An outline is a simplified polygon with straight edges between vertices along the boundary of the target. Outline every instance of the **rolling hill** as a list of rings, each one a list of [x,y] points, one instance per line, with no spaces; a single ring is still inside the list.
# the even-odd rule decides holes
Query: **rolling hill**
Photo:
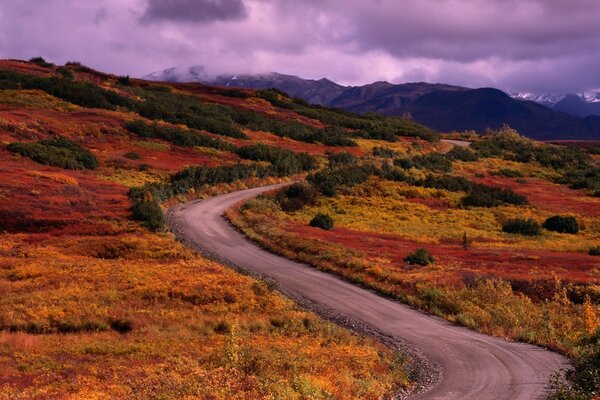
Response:
[[[275,88],[311,103],[340,108],[357,113],[371,112],[389,116],[411,114],[415,121],[440,131],[471,130],[482,132],[487,128],[497,128],[505,124],[510,124],[529,137],[544,140],[600,140],[600,118],[597,114],[600,103],[594,103],[577,96],[543,96],[533,97],[516,94],[512,97],[498,90],[482,88],[474,89],[442,84],[418,83],[392,84],[388,82],[379,82],[356,87],[344,87],[327,79],[307,80],[294,76],[275,73],[258,75],[237,75],[223,76],[213,79],[205,77],[200,80],[210,84],[233,87],[262,89]],[[192,77],[188,72],[177,74],[168,69],[164,74],[158,73],[148,75],[149,79],[184,81]],[[540,104],[534,104],[529,98],[535,100]]]

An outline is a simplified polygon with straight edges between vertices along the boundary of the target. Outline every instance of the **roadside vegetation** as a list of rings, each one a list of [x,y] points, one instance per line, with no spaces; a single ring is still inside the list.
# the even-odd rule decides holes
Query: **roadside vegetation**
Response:
[[[598,161],[583,150],[533,143],[506,127],[480,138],[468,149],[454,149],[443,154],[385,152],[379,149],[360,159],[329,163],[329,167],[308,176],[303,192],[319,194],[306,203],[294,201],[294,207],[285,206],[295,197],[284,189],[275,194],[262,196],[228,212],[228,218],[251,238],[274,251],[309,264],[456,323],[486,333],[541,345],[563,352],[575,360],[575,369],[567,375],[567,381],[554,384],[557,399],[592,399],[598,387],[599,365],[596,361],[600,304],[597,251],[600,234],[600,202],[594,197]],[[331,231],[310,229],[314,215],[330,215],[336,222]]]
[[[273,106],[249,93],[200,86],[178,87],[143,83],[132,78],[107,76],[74,62],[60,68],[35,58],[35,65],[13,61],[0,62],[0,166],[3,172],[0,195],[0,398],[21,399],[73,398],[173,399],[188,398],[237,399],[281,398],[290,399],[379,399],[413,384],[406,372],[410,359],[381,344],[324,321],[281,296],[268,284],[240,275],[185,248],[165,232],[164,208],[176,201],[203,197],[256,185],[299,179],[326,163],[327,155],[347,149],[358,153],[353,133],[344,128],[327,126]],[[300,185],[294,194],[303,205],[311,203],[309,187]],[[290,137],[296,127],[306,127],[306,136]],[[257,128],[283,132],[258,132]]]

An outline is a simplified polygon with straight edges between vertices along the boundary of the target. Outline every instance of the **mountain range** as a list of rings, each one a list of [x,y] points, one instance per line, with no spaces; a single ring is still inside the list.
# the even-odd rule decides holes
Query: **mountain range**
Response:
[[[475,89],[458,86],[420,82],[414,83],[394,84],[387,82],[377,82],[361,86],[344,86],[327,79],[313,80],[278,73],[227,75],[210,78],[201,66],[186,68],[172,68],[145,76],[145,79],[175,82],[195,81],[218,86],[259,89],[275,88],[314,104],[343,109],[359,113],[373,112],[388,116],[409,114],[416,121],[443,132],[469,130],[483,131],[487,128],[495,129],[507,124],[530,137],[542,140],[600,140],[600,91],[592,91],[578,95],[570,94],[551,94],[519,92],[506,93],[494,88],[481,88]]]

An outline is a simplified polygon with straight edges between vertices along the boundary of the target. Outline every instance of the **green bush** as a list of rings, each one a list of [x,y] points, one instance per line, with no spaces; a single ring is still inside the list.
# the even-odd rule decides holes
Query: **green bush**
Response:
[[[328,156],[329,166],[333,167],[350,164],[356,164],[358,160],[356,156],[350,153],[343,152],[339,153],[332,154]]]
[[[320,193],[326,196],[334,196],[337,194],[339,187],[351,187],[365,182],[373,172],[365,167],[363,167],[356,165],[347,165],[340,167],[327,169],[307,177],[308,181],[314,184],[318,189]]]
[[[132,82],[129,76],[129,75],[125,76],[119,76],[117,79],[117,83],[118,83],[124,86],[132,86],[133,83]]]
[[[139,154],[135,152],[131,151],[124,154],[124,157],[133,160],[138,160],[141,158]]]
[[[469,194],[462,199],[462,204],[465,206],[480,207],[494,207],[507,204],[518,205],[527,205],[528,201],[526,197],[516,193],[509,188],[499,188],[476,183]]]
[[[596,332],[592,337],[584,338],[582,345],[582,350],[572,361],[572,367],[566,372],[564,381],[559,379],[551,383],[548,400],[587,400],[596,399],[600,389],[600,333]]]
[[[589,249],[588,254],[592,256],[600,256],[600,244],[599,246],[595,246]]]
[[[423,248],[419,248],[405,257],[404,261],[412,265],[417,265],[426,266],[431,264],[435,262],[435,258],[433,256],[428,250]]]
[[[12,71],[4,70],[0,72],[0,89],[36,89],[41,90],[49,94],[67,101],[84,107],[93,108],[114,109],[119,106],[133,108],[136,102],[111,91],[103,89],[98,86],[88,82],[82,82],[55,77],[39,77],[31,75],[20,74]]]
[[[392,149],[377,146],[372,149],[372,155],[376,157],[387,158],[393,158],[398,156],[399,154],[398,152]]]
[[[541,234],[541,228],[539,224],[534,220],[530,218],[525,219],[523,218],[518,218],[505,221],[502,227],[502,229],[504,232],[512,234],[518,234],[526,236],[537,236]]]
[[[154,200],[140,199],[142,200],[135,201],[131,209],[133,220],[141,221],[143,226],[153,231],[159,231],[164,228],[166,221],[161,207],[158,201]]]
[[[316,167],[316,161],[313,157],[306,153],[296,153],[287,149],[267,145],[260,143],[252,145],[238,148],[236,152],[240,158],[257,161],[266,161],[272,164],[272,169],[275,175],[282,176],[289,175],[311,170]]]
[[[416,156],[411,159],[405,158],[399,158],[394,160],[394,164],[405,169],[416,168],[421,169],[425,169],[436,172],[450,172],[452,168],[452,163],[450,159],[444,155],[439,153],[431,153],[429,154]]]
[[[511,178],[522,178],[524,177],[523,173],[518,170],[507,168],[503,168],[499,170],[498,170],[496,174],[497,175],[503,176]]]
[[[543,225],[544,228],[550,231],[556,231],[554,232],[564,233],[575,234],[579,232],[580,228],[578,223],[575,217],[569,216],[552,216],[545,221]]]
[[[36,64],[43,67],[50,68],[54,66],[54,64],[52,63],[47,62],[43,57],[35,57],[30,59],[29,58],[29,62]]]
[[[319,213],[315,215],[315,217],[310,221],[309,225],[313,227],[319,228],[325,230],[330,230],[332,229],[334,225],[334,221],[333,220],[328,214]]]
[[[99,163],[96,158],[91,152],[80,145],[66,138],[59,138],[51,140],[45,140],[35,143],[13,142],[7,146],[7,150],[29,158],[39,163],[69,169],[95,169]]]
[[[146,123],[141,120],[133,120],[125,124],[125,128],[143,138],[154,138],[164,140],[183,147],[194,147],[196,146],[214,148],[220,150],[231,151],[235,150],[235,146],[227,142],[198,132],[193,130],[174,127],[163,124],[159,124],[155,122],[151,124]]]
[[[291,212],[299,210],[308,205],[315,205],[318,197],[318,192],[312,185],[303,182],[301,183],[295,183],[288,187],[277,192],[276,199],[283,211]]]
[[[451,160],[455,160],[467,162],[473,162],[479,160],[479,155],[474,151],[466,147],[455,146],[447,153],[447,157]]]
[[[55,71],[64,78],[68,80],[72,80],[74,79],[74,75],[71,70],[65,67],[60,67]]]

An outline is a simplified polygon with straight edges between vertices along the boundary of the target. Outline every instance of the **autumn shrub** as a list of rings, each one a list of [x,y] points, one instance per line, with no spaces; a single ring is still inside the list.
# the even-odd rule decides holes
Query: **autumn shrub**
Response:
[[[313,169],[316,167],[316,162],[313,156],[306,153],[297,153],[287,149],[266,145],[258,142],[257,144],[241,147],[235,151],[242,158],[257,161],[266,161],[272,164],[272,168],[276,174],[282,176],[294,174]]]
[[[283,211],[291,212],[299,210],[308,205],[312,205],[316,204],[318,193],[314,186],[307,183],[294,183],[292,185],[277,192],[276,199]]]
[[[80,106],[92,108],[115,109],[120,106],[121,107],[133,108],[135,104],[134,101],[112,91],[104,89],[98,86],[88,82],[82,82],[54,77],[40,77],[22,74],[11,71],[4,70],[0,72],[0,89],[38,89],[59,98]]]
[[[117,83],[124,86],[132,86],[133,83],[132,82],[128,74],[125,76],[119,76],[117,79]]]
[[[446,175],[429,175],[424,179],[413,182],[414,185],[430,188],[434,188],[446,190],[453,192],[461,192],[459,191],[467,192],[471,191],[475,186],[472,182],[467,179],[463,177],[445,174]]]
[[[564,380],[558,379],[554,380],[550,387],[550,393],[547,400],[585,400],[596,399],[599,392],[600,394],[600,333],[597,332],[588,338],[584,338],[582,345],[583,349],[572,361],[572,367],[566,371]]]
[[[131,151],[128,152],[124,154],[124,157],[133,160],[138,160],[141,158],[139,154],[135,152]]]
[[[387,158],[394,158],[399,156],[398,152],[392,149],[384,147],[378,146],[377,146],[372,149],[372,155],[376,157]]]
[[[478,161],[479,157],[478,153],[474,151],[467,147],[454,146],[446,155],[450,160],[454,160],[467,162],[471,162]]]
[[[29,62],[36,64],[43,67],[50,68],[54,66],[54,64],[46,61],[43,57],[36,57],[29,59]]]
[[[65,79],[72,80],[74,79],[74,75],[70,69],[64,67],[60,67],[55,71]]]
[[[357,163],[358,159],[356,156],[350,153],[343,152],[341,153],[335,153],[328,156],[329,167],[335,167],[344,165],[353,164]]]
[[[509,168],[501,168],[496,172],[492,174],[496,175],[503,176],[511,178],[522,178],[524,177],[523,173],[518,170]]]
[[[330,230],[333,228],[334,224],[333,218],[327,214],[319,213],[317,213],[309,223],[310,226],[318,228],[325,230]]]
[[[588,252],[589,255],[594,256],[600,256],[600,246],[595,246],[591,248],[590,248]]]
[[[429,265],[435,262],[435,259],[431,253],[427,249],[423,248],[419,248],[405,257],[403,260],[409,264],[425,266]]]
[[[158,231],[164,228],[166,221],[161,207],[157,200],[152,200],[142,199],[134,202],[131,208],[132,218],[137,221],[141,221],[143,226],[153,231]]]
[[[77,143],[65,138],[57,138],[59,139],[45,140],[35,143],[13,142],[7,146],[7,150],[22,155],[42,164],[55,166],[68,169],[95,169],[98,164],[96,157],[88,150]]]
[[[164,140],[179,146],[188,147],[194,147],[196,146],[214,148],[220,150],[231,151],[235,150],[235,146],[218,138],[211,137],[193,130],[174,127],[163,124],[159,124],[155,122],[151,124],[145,122],[141,120],[133,120],[125,124],[125,128],[143,138],[152,138]]]
[[[550,217],[545,221],[543,225],[544,229],[561,233],[565,233],[574,234],[578,233],[580,228],[578,223],[575,217],[569,216],[557,216],[559,215]]]
[[[117,319],[111,319],[109,323],[110,328],[115,331],[121,334],[125,334],[131,332],[133,328],[133,323],[130,321],[125,319],[119,318],[115,318]]]
[[[421,155],[410,158],[398,158],[394,160],[394,164],[405,169],[416,168],[421,169],[425,169],[436,172],[450,172],[452,168],[452,163],[450,159],[444,155],[439,153],[430,153],[432,154]]]
[[[179,93],[137,89],[139,94],[145,101],[134,103],[131,108],[145,118],[156,120],[162,120],[174,124],[181,124],[186,125],[190,128],[207,131],[216,134],[236,138],[248,138],[234,121],[235,111],[230,107],[219,104],[205,102],[194,96]]]
[[[503,223],[502,230],[507,233],[524,235],[525,236],[537,236],[541,234],[541,228],[539,224],[534,220],[530,218],[518,218],[509,220]]]
[[[326,196],[335,196],[339,188],[343,186],[350,187],[360,184],[366,181],[373,172],[366,167],[355,165],[348,165],[340,167],[324,170],[307,177],[308,181],[316,185],[320,193]]]
[[[465,206],[480,207],[496,207],[496,206],[509,204],[516,205],[527,205],[528,201],[526,197],[516,193],[511,188],[499,188],[482,184],[475,184],[470,193],[462,199],[462,204]]]

